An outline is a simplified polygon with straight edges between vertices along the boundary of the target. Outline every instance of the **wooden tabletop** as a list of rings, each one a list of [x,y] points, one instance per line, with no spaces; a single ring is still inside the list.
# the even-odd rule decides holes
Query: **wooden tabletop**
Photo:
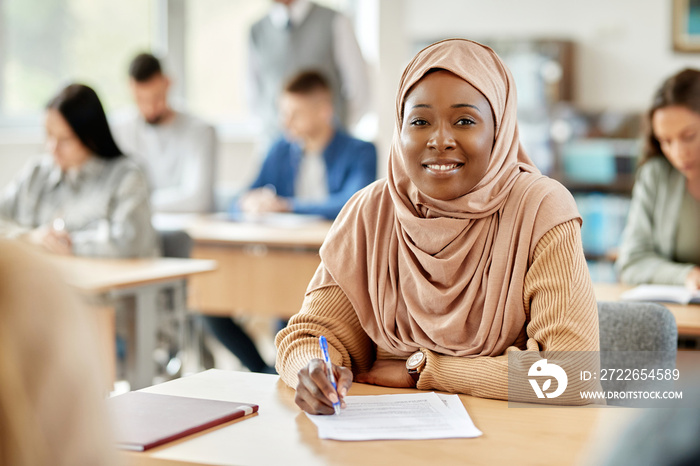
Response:
[[[189,221],[184,228],[196,243],[218,243],[247,245],[258,244],[274,247],[296,247],[318,249],[322,244],[333,222],[331,222],[311,217],[278,214],[273,217],[269,217],[265,220],[240,222],[227,220],[219,216],[198,217]]]
[[[110,259],[52,256],[50,260],[62,274],[62,278],[71,285],[86,293],[103,293],[108,291],[185,278],[195,274],[216,270],[216,262],[212,260],[204,260],[169,258],[127,259]]]
[[[437,440],[346,442],[319,439],[316,428],[294,403],[294,391],[281,382],[277,376],[251,373],[212,370],[148,388],[147,392],[254,403],[259,404],[259,413],[154,449],[144,453],[122,452],[127,464],[143,466],[192,465],[196,464],[227,465],[241,464],[330,465],[394,464],[404,466],[416,464],[477,464],[560,465],[575,464],[590,448],[591,435],[598,430],[599,423],[622,416],[621,410],[613,408],[538,407],[534,408],[511,407],[504,401],[484,399],[461,395],[461,399],[477,427],[483,432],[483,436],[475,439],[447,439]],[[417,390],[395,389],[354,383],[349,395],[365,395],[414,392]]]
[[[676,320],[679,334],[689,336],[700,336],[700,305],[696,304],[688,304],[688,305],[669,303],[660,303],[672,312]],[[616,283],[597,283],[593,285],[597,301],[619,301],[620,295],[624,292],[634,287],[633,286]]]

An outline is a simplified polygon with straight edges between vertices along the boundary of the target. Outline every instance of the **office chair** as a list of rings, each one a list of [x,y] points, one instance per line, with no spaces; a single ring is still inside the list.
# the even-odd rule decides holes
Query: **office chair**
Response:
[[[653,303],[623,302],[598,302],[601,361],[601,375],[605,369],[608,380],[600,380],[604,391],[657,390],[664,385],[657,380],[623,380],[627,374],[626,369],[666,370],[675,368],[678,336],[675,318],[669,310],[661,305]],[[635,405],[635,399],[608,400],[608,405]],[[618,377],[620,369],[624,371],[622,377]],[[672,385],[672,380],[665,385]],[[613,377],[611,370],[616,371]]]

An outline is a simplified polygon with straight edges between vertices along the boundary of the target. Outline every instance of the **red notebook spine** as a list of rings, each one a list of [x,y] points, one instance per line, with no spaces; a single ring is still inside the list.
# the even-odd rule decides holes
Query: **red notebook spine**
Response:
[[[153,442],[143,445],[143,451],[147,450],[186,436],[203,431],[207,429],[242,417],[246,414],[244,409],[240,409],[229,415],[189,429]],[[258,407],[257,405],[251,406],[252,410],[251,415],[258,411]]]

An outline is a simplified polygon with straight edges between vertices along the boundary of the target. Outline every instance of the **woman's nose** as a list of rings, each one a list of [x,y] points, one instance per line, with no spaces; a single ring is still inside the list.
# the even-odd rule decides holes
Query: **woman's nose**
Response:
[[[686,150],[685,145],[681,141],[675,140],[671,142],[670,149],[671,154],[674,159],[679,160],[684,159]]]
[[[444,124],[439,124],[434,127],[435,129],[428,142],[428,147],[436,150],[439,152],[443,152],[455,148],[456,144],[454,137],[452,125],[443,123]]]

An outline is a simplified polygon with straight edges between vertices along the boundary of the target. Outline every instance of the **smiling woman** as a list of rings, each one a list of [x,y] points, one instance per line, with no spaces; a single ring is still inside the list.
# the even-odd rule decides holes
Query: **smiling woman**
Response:
[[[400,137],[402,149],[405,155],[406,170],[420,191],[436,199],[449,200],[465,195],[480,182],[487,170],[494,139],[494,128],[492,111],[487,100],[476,88],[449,71],[433,69],[410,90],[404,108],[404,114]]]
[[[396,101],[396,133],[389,157],[388,177],[363,189],[347,203],[321,249],[322,263],[310,284],[301,310],[277,336],[278,356],[277,369],[285,383],[297,388],[296,403],[307,412],[332,414],[332,402],[344,396],[352,381],[399,387],[440,390],[500,399],[523,400],[532,395],[526,381],[524,389],[509,387],[509,373],[526,375],[529,366],[552,351],[598,351],[597,308],[581,245],[580,218],[571,194],[558,183],[540,174],[520,146],[516,115],[516,92],[511,74],[492,50],[475,42],[455,39],[439,42],[422,50],[408,65],[401,80]],[[327,338],[339,392],[331,387],[317,348],[320,334]],[[556,401],[574,404],[582,385],[570,377],[569,394]]]

